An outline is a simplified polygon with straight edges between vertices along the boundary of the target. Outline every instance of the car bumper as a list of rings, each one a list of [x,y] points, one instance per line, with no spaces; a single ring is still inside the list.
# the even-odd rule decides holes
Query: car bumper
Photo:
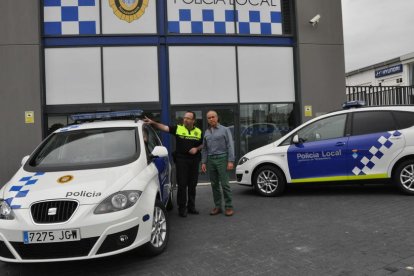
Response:
[[[150,240],[152,225],[152,217],[153,211],[135,206],[125,210],[107,214],[96,215],[92,213],[96,206],[88,205],[81,205],[71,219],[65,223],[53,224],[35,224],[31,219],[30,214],[28,209],[21,209],[15,211],[16,219],[12,220],[2,220],[0,228],[0,261],[23,263],[65,261],[92,259],[113,255],[128,251],[144,244]],[[80,236],[80,240],[76,241],[25,244],[23,238],[23,231],[43,231],[62,230],[66,229],[79,229]]]
[[[243,185],[251,186],[252,184],[251,182],[252,174],[251,170],[248,169],[243,166],[237,166],[236,169],[236,176],[238,184]]]

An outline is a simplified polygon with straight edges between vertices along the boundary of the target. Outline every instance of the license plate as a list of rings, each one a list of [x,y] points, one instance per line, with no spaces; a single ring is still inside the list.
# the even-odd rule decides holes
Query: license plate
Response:
[[[25,231],[23,232],[23,236],[24,244],[43,243],[49,243],[62,242],[75,241],[80,240],[80,233],[79,229],[68,229],[66,230],[41,231]]]

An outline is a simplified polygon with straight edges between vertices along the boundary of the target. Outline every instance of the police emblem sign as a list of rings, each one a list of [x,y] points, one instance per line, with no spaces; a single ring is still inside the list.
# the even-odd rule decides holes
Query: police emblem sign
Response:
[[[113,10],[114,14],[120,19],[128,22],[129,23],[140,18],[144,13],[146,8],[148,7],[148,0],[109,0],[109,4]]]

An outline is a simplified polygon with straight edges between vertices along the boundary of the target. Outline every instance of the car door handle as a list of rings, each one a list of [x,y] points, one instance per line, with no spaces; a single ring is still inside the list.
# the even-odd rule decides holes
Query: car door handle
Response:
[[[344,146],[345,144],[345,142],[338,142],[337,141],[336,146]]]

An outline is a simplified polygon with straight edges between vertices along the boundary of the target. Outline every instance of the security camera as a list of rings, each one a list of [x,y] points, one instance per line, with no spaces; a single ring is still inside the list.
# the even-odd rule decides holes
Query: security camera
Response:
[[[311,26],[314,26],[318,24],[320,20],[321,17],[320,14],[315,15],[312,19],[310,19],[309,23],[313,25]]]

